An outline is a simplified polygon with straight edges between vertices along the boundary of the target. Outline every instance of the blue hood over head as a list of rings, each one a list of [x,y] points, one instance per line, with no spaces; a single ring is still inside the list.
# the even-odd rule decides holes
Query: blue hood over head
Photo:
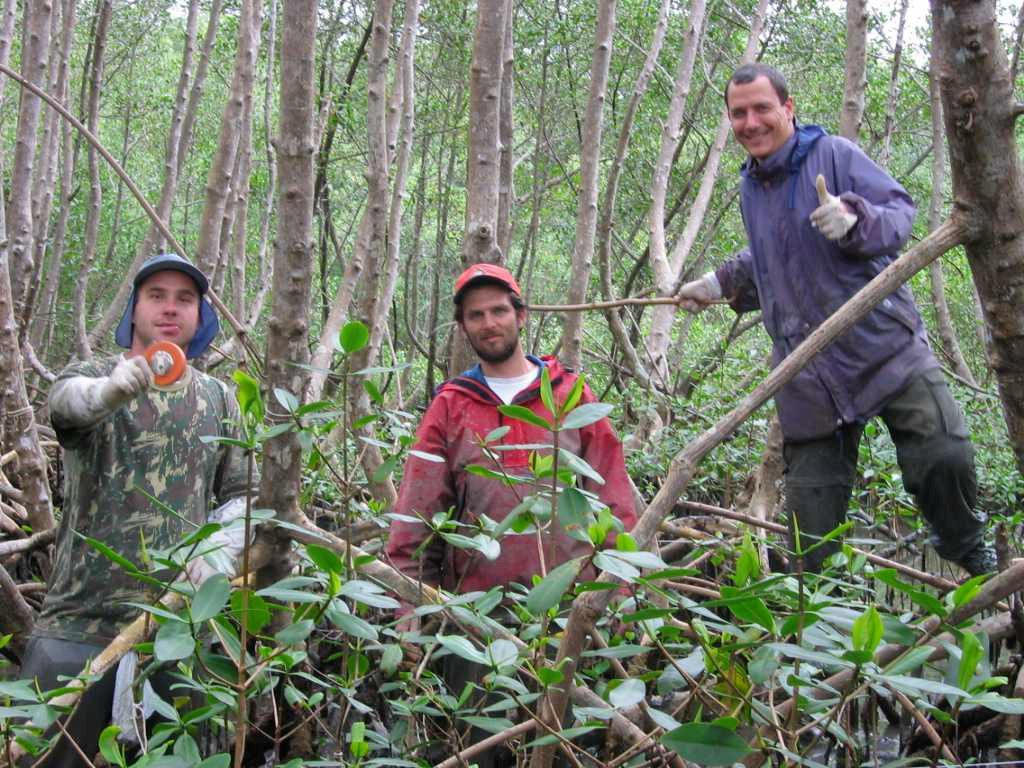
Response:
[[[209,282],[203,273],[189,261],[178,254],[168,253],[153,256],[147,259],[133,278],[133,287],[121,319],[115,331],[115,342],[123,348],[131,348],[133,331],[133,315],[138,296],[139,286],[151,275],[157,272],[169,270],[178,271],[187,275],[195,282],[200,295],[199,310],[199,320],[196,333],[185,350],[186,357],[190,359],[197,358],[205,352],[219,331],[219,320],[213,307],[205,297],[209,289]]]

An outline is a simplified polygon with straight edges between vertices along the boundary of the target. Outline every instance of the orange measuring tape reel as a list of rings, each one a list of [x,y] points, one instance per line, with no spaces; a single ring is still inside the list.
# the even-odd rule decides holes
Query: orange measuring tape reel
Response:
[[[181,378],[187,367],[186,355],[178,345],[170,341],[163,340],[155,342],[146,348],[143,355],[154,374],[154,383],[158,386],[166,386],[172,384]]]

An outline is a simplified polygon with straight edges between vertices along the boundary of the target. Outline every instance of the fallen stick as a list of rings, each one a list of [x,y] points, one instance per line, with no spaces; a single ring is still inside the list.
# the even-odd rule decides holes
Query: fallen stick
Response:
[[[925,572],[895,561],[885,558],[855,547],[851,547],[854,553],[864,556],[868,561],[885,568],[892,568],[905,575],[935,588],[943,593],[955,590],[958,584],[936,575]],[[727,509],[702,503],[680,500],[677,505],[707,514],[719,516],[754,526],[777,533],[787,534],[788,530],[786,526]]]
[[[640,306],[673,305],[678,304],[678,297],[668,296],[647,298],[633,297],[615,300],[577,304],[555,305],[541,305],[530,304],[526,306],[527,310],[537,312],[563,312],[602,311],[627,306]],[[718,305],[729,304],[730,299],[716,299],[704,303]]]

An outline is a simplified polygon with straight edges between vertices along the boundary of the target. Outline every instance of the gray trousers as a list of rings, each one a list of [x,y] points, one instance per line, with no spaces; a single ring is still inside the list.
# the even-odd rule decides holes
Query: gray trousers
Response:
[[[46,768],[84,768],[88,765],[68,738],[70,736],[90,761],[97,754],[99,734],[110,723],[117,668],[115,664],[86,689],[65,726],[68,735],[61,735],[54,747],[40,765]],[[100,653],[105,647],[47,637],[32,635],[29,640],[21,669],[20,678],[36,679],[41,690],[51,690],[67,684],[57,677],[74,677],[84,669],[87,661]],[[171,678],[165,674],[158,674],[150,680],[156,692],[167,699]],[[58,730],[54,725],[46,735],[52,735]],[[34,761],[27,759],[23,765],[32,765]],[[151,724],[157,721],[155,714]]]
[[[894,442],[904,485],[932,530],[932,543],[941,558],[956,561],[983,542],[985,519],[975,511],[977,484],[974,455],[961,410],[953,398],[939,369],[921,374],[887,404],[880,415]],[[793,520],[798,524],[802,550],[843,523],[856,474],[859,445],[864,426],[850,424],[829,437],[808,441],[786,441],[783,448],[786,467],[786,509],[790,522],[790,547],[795,550]],[[829,541],[804,557],[804,570],[818,572],[826,558],[840,548],[839,541]]]

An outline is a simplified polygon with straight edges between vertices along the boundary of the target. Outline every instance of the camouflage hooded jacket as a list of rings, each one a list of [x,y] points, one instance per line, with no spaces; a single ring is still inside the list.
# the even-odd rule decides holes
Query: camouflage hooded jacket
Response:
[[[145,570],[147,552],[172,545],[205,521],[212,506],[246,493],[246,459],[239,449],[199,439],[205,436],[237,436],[238,407],[227,385],[190,367],[183,379],[168,388],[151,388],[89,428],[70,428],[57,411],[50,415],[64,454],[65,490],[51,583],[34,631],[38,635],[106,645],[138,612],[127,603],[149,600],[149,588],[87,543],[83,537],[99,540]],[[101,377],[110,374],[119,358],[115,357],[73,364],[61,372],[53,387],[74,376]]]

